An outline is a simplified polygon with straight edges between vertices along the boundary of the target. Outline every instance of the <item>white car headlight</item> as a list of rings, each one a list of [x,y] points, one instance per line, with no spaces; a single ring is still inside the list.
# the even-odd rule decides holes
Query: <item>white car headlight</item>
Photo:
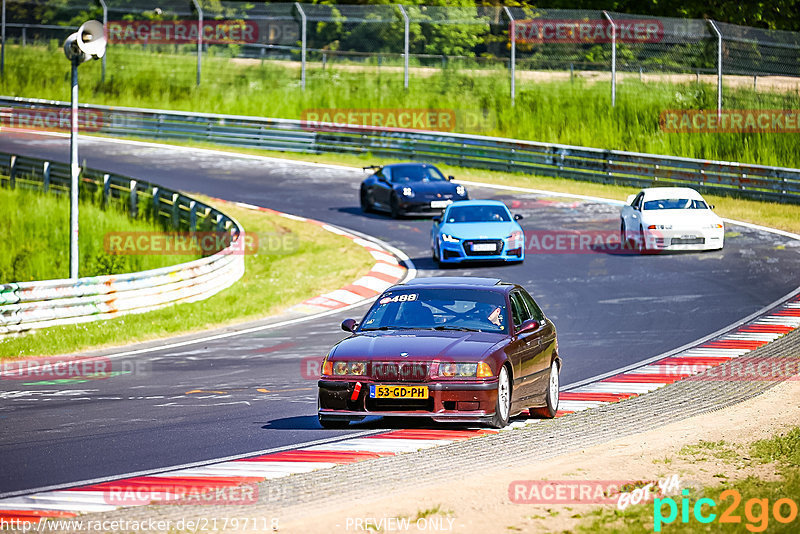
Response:
[[[462,185],[458,185],[456,189],[456,193],[460,196],[465,196],[466,194],[466,190],[464,186]]]
[[[444,242],[455,243],[457,243],[461,241],[457,238],[453,236],[446,234],[441,234],[441,237]]]
[[[672,229],[672,225],[665,225],[661,224],[663,225],[650,225],[649,224],[648,229],[653,230],[670,230]]]
[[[414,197],[414,193],[412,188],[410,187],[404,187],[402,190],[402,194],[407,197]]]

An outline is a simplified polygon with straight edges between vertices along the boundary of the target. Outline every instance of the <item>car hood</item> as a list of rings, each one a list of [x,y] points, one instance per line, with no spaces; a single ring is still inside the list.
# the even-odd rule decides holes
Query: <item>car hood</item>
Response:
[[[445,223],[440,226],[440,232],[448,234],[461,239],[503,239],[508,237],[513,232],[522,229],[516,221],[510,221],[508,222],[486,222],[464,223]]]
[[[395,330],[397,331],[364,332],[343,340],[332,349],[330,357],[339,360],[384,361],[429,361],[435,359],[454,361],[479,361],[499,343],[503,342],[507,336],[503,334],[484,332],[478,332],[411,330]]]

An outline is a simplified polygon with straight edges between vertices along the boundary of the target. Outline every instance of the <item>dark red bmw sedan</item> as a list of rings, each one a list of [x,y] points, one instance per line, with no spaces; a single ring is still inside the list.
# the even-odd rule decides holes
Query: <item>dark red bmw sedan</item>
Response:
[[[334,346],[325,358],[319,383],[318,414],[321,425],[326,428],[340,428],[371,415],[429,417],[437,421],[486,423],[497,428],[507,426],[510,417],[526,409],[542,417],[554,417],[558,406],[560,360],[555,327],[526,290],[518,285],[487,278],[457,277],[418,278],[390,288],[377,299],[360,323],[347,318],[341,328],[353,334]]]

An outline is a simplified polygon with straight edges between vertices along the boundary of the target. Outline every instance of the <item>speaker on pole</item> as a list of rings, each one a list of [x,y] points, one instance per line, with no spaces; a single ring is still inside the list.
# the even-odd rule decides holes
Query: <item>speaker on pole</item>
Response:
[[[71,61],[81,63],[93,59],[98,59],[103,57],[106,50],[107,42],[103,25],[99,22],[95,20],[90,20],[81,25],[78,31],[68,36],[64,43],[64,49],[66,57]]]

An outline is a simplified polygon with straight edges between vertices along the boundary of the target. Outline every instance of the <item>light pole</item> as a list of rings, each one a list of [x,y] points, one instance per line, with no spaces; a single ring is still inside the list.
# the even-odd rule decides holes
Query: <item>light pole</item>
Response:
[[[71,100],[70,163],[71,175],[70,198],[70,279],[77,279],[79,260],[78,237],[79,233],[78,220],[79,176],[80,170],[78,162],[78,74],[77,69],[80,64],[91,59],[98,59],[104,56],[106,47],[106,40],[103,26],[99,21],[92,20],[81,25],[77,32],[70,35],[64,42],[64,53],[72,65],[71,76]]]

